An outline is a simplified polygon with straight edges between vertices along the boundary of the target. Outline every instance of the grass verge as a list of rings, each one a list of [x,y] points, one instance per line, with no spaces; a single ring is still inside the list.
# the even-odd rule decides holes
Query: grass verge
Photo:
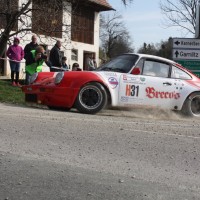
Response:
[[[10,103],[14,104],[25,105],[24,96],[24,94],[21,89],[22,88],[16,87],[11,86],[11,81],[9,80],[0,80],[0,102],[3,103]]]

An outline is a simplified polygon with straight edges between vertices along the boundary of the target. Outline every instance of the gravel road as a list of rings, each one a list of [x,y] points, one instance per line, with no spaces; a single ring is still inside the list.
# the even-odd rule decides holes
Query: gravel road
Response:
[[[24,107],[0,104],[1,117],[0,122],[0,200],[29,200],[42,199],[55,200],[59,199],[68,200],[140,200],[200,200],[200,119],[183,118],[175,113],[158,110],[144,110],[138,109],[121,111],[121,109],[103,111],[96,115],[86,115],[73,111],[69,112],[53,111],[44,108]]]

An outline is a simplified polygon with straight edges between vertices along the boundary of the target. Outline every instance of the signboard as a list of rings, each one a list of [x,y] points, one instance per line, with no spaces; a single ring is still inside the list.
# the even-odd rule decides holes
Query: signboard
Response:
[[[184,67],[189,70],[197,76],[200,77],[200,59],[199,61],[187,60],[176,60],[176,62],[180,64]]]
[[[173,59],[175,60],[179,59],[177,60],[200,60],[200,50],[186,49],[173,49]]]
[[[186,68],[192,71],[194,71],[199,70],[200,72],[200,59],[199,61],[185,60],[176,60],[176,62],[180,64]]]
[[[173,60],[174,60],[179,63],[183,66],[191,71],[198,76],[200,76],[200,39],[190,38],[173,38],[173,45],[172,56]]]
[[[173,48],[182,49],[200,49],[200,39],[190,38],[173,38]]]

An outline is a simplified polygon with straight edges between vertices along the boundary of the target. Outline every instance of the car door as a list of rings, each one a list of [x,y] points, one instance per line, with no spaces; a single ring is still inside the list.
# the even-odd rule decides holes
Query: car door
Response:
[[[156,106],[164,108],[173,108],[180,97],[180,92],[177,86],[177,81],[170,78],[171,65],[168,63],[159,60],[147,58],[143,59],[142,68],[140,64],[139,68],[141,69],[141,75],[134,75],[130,74],[124,75],[120,78],[119,101],[121,105],[145,105]]]

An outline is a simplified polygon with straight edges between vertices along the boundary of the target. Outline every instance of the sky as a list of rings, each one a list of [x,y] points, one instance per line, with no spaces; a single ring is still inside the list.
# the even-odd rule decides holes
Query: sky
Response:
[[[194,36],[190,35],[185,35],[185,33],[179,29],[177,28],[167,28],[165,27],[163,22],[164,20],[164,16],[161,12],[159,5],[160,0],[133,0],[132,4],[130,4],[126,7],[123,5],[121,0],[107,0],[114,9],[123,16],[123,19],[133,41],[133,45],[136,51],[137,51],[139,47],[143,46],[143,42],[149,43],[153,43],[155,44],[161,42],[161,40],[166,40],[170,37],[176,37],[180,38],[185,37],[189,38]]]

